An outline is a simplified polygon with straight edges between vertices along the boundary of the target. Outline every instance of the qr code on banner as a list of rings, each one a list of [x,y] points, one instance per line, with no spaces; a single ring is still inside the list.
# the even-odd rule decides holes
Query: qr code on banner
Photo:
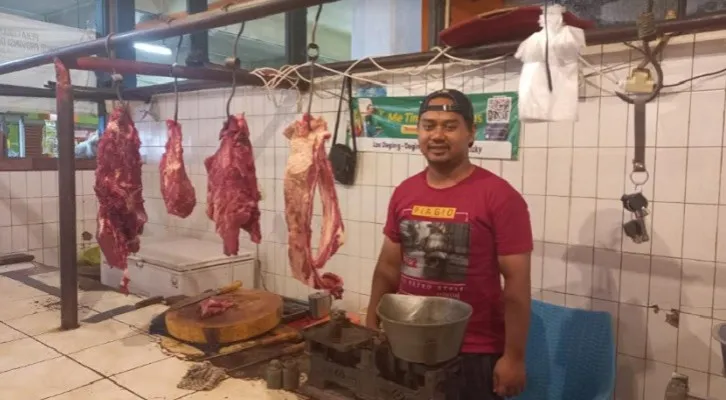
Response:
[[[489,98],[487,101],[487,107],[486,111],[487,117],[487,123],[509,123],[512,105],[512,101],[511,97],[501,96]]]

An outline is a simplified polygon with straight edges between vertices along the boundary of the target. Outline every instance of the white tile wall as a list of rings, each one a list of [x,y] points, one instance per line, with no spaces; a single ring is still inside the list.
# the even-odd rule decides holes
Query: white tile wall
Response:
[[[34,255],[37,261],[53,266],[58,266],[59,229],[58,222],[58,184],[56,171],[32,172],[0,172],[0,254],[11,252],[25,252]],[[97,202],[93,189],[94,179],[94,171],[77,171],[76,176],[76,195],[77,231],[79,248],[84,248],[93,242],[84,242],[81,237],[84,230],[95,235]]]

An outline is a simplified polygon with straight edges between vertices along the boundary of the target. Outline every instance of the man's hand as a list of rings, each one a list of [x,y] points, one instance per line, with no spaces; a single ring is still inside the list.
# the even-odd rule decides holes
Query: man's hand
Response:
[[[378,324],[377,307],[383,295],[390,293],[395,293],[398,287],[400,278],[400,268],[402,257],[402,252],[400,243],[393,242],[387,235],[384,240],[377,264],[374,271],[371,291],[371,295],[368,306],[366,319],[365,323],[368,328],[379,330]]]
[[[497,363],[494,370],[494,384],[495,392],[501,396],[510,397],[520,394],[524,388],[526,376],[525,368],[526,344],[529,329],[531,298],[530,259],[530,254],[516,254],[498,257],[501,272],[504,277],[504,287],[503,291],[505,326],[505,345],[504,354]]]
[[[495,366],[493,380],[495,393],[503,397],[511,397],[519,395],[524,390],[526,379],[526,372],[525,363],[523,359],[507,356],[506,354],[498,360]]]
[[[377,316],[375,312],[371,312],[371,310],[368,310],[365,323],[367,328],[375,330],[379,330],[379,322]]]

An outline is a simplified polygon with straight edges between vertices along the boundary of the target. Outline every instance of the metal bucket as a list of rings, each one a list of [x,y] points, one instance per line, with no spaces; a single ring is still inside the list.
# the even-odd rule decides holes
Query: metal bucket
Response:
[[[713,327],[712,335],[713,339],[719,342],[721,346],[722,357],[724,363],[722,371],[726,371],[726,323],[719,323]]]
[[[453,299],[441,297],[430,297],[394,294],[387,294],[382,297],[376,311],[389,342],[393,353],[396,357],[409,362],[431,365],[442,363],[455,358],[459,353],[462,345],[467,324],[472,314],[472,307],[467,303]]]

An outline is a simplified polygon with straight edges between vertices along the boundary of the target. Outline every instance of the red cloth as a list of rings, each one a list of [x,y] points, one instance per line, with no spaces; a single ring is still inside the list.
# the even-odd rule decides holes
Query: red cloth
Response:
[[[399,293],[457,298],[472,305],[473,313],[468,326],[462,349],[466,353],[501,353],[504,349],[504,307],[497,256],[532,252],[533,238],[527,204],[519,193],[503,179],[484,169],[477,167],[471,175],[453,187],[442,189],[431,188],[427,183],[425,171],[406,180],[395,190],[391,200],[384,232],[393,242],[401,243],[403,256]]]
[[[459,48],[474,47],[487,44],[515,40],[522,40],[541,29],[538,21],[542,11],[541,6],[528,6],[509,9],[505,9],[479,15],[451,26],[439,33],[440,40],[448,46]],[[564,12],[563,19],[565,24],[587,30],[596,26],[594,21],[581,19],[569,12]]]

